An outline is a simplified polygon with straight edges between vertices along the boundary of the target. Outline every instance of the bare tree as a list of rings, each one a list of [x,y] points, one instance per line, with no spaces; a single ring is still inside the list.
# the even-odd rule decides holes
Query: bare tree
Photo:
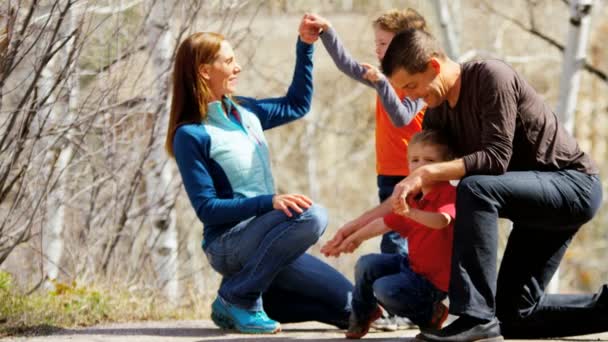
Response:
[[[592,10],[593,0],[572,0],[570,6],[570,12],[569,29],[566,46],[564,52],[564,58],[562,74],[560,85],[559,100],[556,110],[567,130],[572,134],[574,126],[574,112],[576,105],[580,84],[580,72],[585,62],[588,43],[590,24],[590,15]]]
[[[156,118],[152,138],[155,142],[151,152],[152,172],[148,172],[146,178],[146,185],[148,206],[156,209],[150,213],[152,224],[154,230],[149,240],[149,245],[158,280],[165,289],[168,297],[175,300],[178,296],[178,237],[175,208],[176,192],[172,181],[178,177],[172,163],[168,163],[163,147],[164,137],[168,123],[168,117],[169,108],[168,104],[170,75],[175,40],[170,29],[171,20],[174,16],[175,4],[171,1],[155,1],[152,5],[151,12],[147,22],[148,41],[154,74],[157,75],[150,95],[148,111]]]
[[[435,0],[434,3],[439,21],[443,38],[447,53],[452,59],[457,60],[460,54],[459,49],[458,37],[457,33],[448,4],[447,0]]]

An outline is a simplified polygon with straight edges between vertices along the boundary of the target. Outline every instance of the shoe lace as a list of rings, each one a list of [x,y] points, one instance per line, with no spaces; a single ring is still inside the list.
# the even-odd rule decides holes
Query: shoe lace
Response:
[[[268,321],[269,319],[269,318],[265,313],[264,311],[256,311],[254,315],[256,319],[258,319],[264,321]]]

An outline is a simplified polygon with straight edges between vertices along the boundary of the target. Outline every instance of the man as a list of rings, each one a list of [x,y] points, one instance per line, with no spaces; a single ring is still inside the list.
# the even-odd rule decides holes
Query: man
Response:
[[[601,204],[602,191],[597,166],[579,147],[574,138],[567,133],[554,114],[530,85],[508,65],[500,61],[477,61],[459,64],[449,59],[432,36],[422,31],[408,29],[394,37],[382,62],[382,69],[396,88],[404,89],[412,100],[422,98],[429,106],[423,125],[424,129],[438,129],[449,135],[460,158],[452,161],[427,165],[418,169],[397,185],[392,196],[393,205],[396,209],[407,207],[406,197],[415,195],[427,184],[438,181],[461,179],[457,192],[457,205],[449,296],[451,313],[460,316],[454,323],[439,331],[420,333],[419,339],[431,341],[499,341],[506,337],[545,337],[584,334],[608,330],[608,286],[604,285],[599,294],[573,295],[544,294],[545,289],[574,235],[583,224],[591,219]],[[499,217],[510,218],[513,226],[498,275],[496,271],[497,225]]]

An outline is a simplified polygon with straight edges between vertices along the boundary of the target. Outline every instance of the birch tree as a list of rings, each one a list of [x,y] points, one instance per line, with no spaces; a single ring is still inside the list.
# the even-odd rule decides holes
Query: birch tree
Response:
[[[559,116],[560,120],[565,126],[568,132],[573,133],[574,125],[574,116],[580,84],[581,71],[585,62],[589,36],[591,13],[593,5],[593,0],[572,0],[570,4],[570,14],[569,27],[566,46],[565,47],[558,103],[556,111]]]
[[[51,95],[47,101],[50,105],[49,114],[49,120],[55,127],[65,127],[60,137],[52,142],[46,153],[45,164],[54,169],[47,171],[49,175],[55,175],[54,179],[46,199],[46,211],[48,224],[42,226],[42,252],[44,260],[44,272],[47,279],[57,279],[64,245],[64,240],[62,234],[66,225],[66,200],[69,195],[69,181],[71,174],[69,169],[73,154],[73,146],[70,144],[74,119],[78,101],[78,78],[77,53],[76,48],[78,35],[74,35],[65,45],[63,49],[52,59],[43,72],[42,82],[43,87],[52,83],[55,74],[53,69],[57,68],[59,63],[65,63],[66,67],[64,88],[59,90],[59,96]],[[79,32],[78,13],[72,8],[69,12],[66,25],[62,29],[62,33]]]
[[[434,0],[435,8],[438,16],[444,43],[446,51],[449,57],[457,61],[460,54],[459,49],[458,36],[454,22],[451,15],[447,0]]]
[[[163,148],[164,136],[168,126],[169,108],[168,103],[171,65],[173,52],[175,45],[175,38],[170,31],[170,18],[174,17],[175,4],[171,1],[154,1],[146,27],[153,71],[155,75],[153,87],[148,101],[147,110],[155,117],[152,136],[155,142],[152,148],[150,160],[152,172],[148,172],[146,176],[146,191],[148,204],[153,210],[150,215],[152,223],[152,233],[148,243],[158,280],[169,298],[174,299],[178,298],[178,234],[176,224],[175,201],[175,186],[171,181],[177,177],[175,168],[169,163]]]
[[[35,162],[38,143],[49,125],[49,104],[54,101],[53,94],[65,84],[64,76],[67,70],[65,65],[61,66],[52,78],[45,72],[53,60],[75,35],[74,31],[61,34],[68,13],[73,4],[70,0],[62,3],[54,3],[46,13],[41,12],[40,6],[34,1],[24,8],[18,7],[10,11],[7,32],[7,48],[3,53],[0,74],[0,110],[3,114],[0,128],[0,210],[4,214],[0,226],[0,265],[15,248],[31,238],[33,228],[39,218],[36,214],[40,211],[42,203],[48,192],[51,179],[41,180],[36,178],[38,170],[33,166],[42,164]],[[70,50],[65,56],[68,66],[73,56],[74,50]],[[10,99],[4,98],[4,94],[11,94]],[[21,68],[27,64],[27,73]],[[15,92],[17,86],[21,91]],[[18,2],[18,6],[25,5]],[[7,103],[9,107],[4,109]]]

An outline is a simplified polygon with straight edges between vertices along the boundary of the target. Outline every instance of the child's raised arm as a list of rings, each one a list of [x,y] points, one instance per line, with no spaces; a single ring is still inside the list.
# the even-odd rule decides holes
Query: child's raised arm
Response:
[[[357,62],[343,46],[336,32],[331,26],[328,20],[316,14],[308,14],[304,20],[305,24],[316,27],[323,30],[321,37],[322,42],[338,69],[348,76],[359,82],[363,83],[371,87],[375,88],[381,101],[393,124],[398,127],[409,124],[414,117],[427,105],[421,100],[413,101],[406,97],[402,101],[397,95],[387,78],[383,74],[375,82],[368,79],[365,76],[368,70],[365,66]]]

